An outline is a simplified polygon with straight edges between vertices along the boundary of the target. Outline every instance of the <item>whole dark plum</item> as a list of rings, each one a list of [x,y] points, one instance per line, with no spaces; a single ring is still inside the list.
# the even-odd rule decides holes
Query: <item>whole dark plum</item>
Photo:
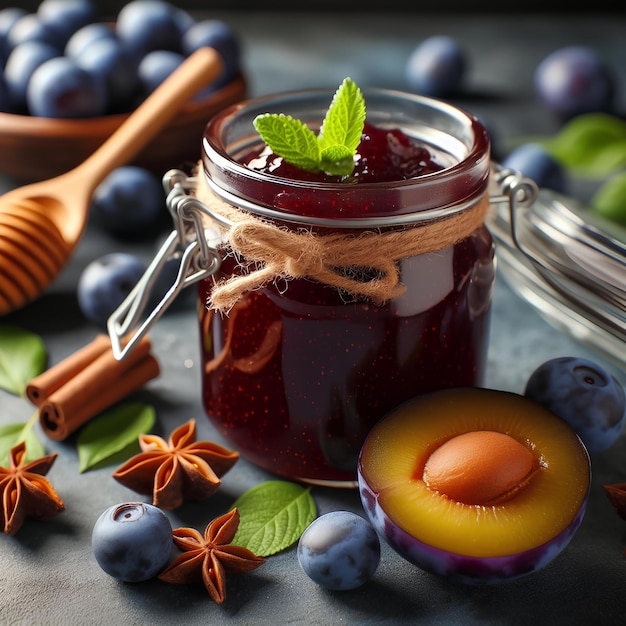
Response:
[[[354,589],[363,585],[375,573],[380,561],[380,541],[375,531],[369,522],[357,514],[347,511],[334,511],[320,516],[311,523],[300,537],[297,550],[299,563],[303,570],[314,582],[327,589],[340,590]]]
[[[111,506],[102,513],[95,523],[92,532],[92,547],[94,556],[102,569],[112,577],[128,582],[140,582],[155,577],[165,566],[170,558],[173,545],[171,524],[165,514],[158,508],[149,504],[138,502],[129,502]]]
[[[12,107],[15,111],[19,111],[27,107],[27,93],[28,85],[33,74],[44,62],[56,57],[60,54],[56,48],[48,43],[37,41],[29,41],[21,44],[13,49],[9,55],[4,70],[4,76],[9,93]]]
[[[583,46],[569,46],[556,50],[549,55],[536,67],[534,79],[535,91],[540,101],[551,111],[566,118],[589,112],[609,112],[612,108],[615,89],[615,78],[609,67],[594,50]]]
[[[525,143],[512,150],[501,162],[502,167],[515,170],[534,181],[539,187],[550,189],[562,193],[567,193],[568,183],[565,168],[541,145],[534,143]]]
[[[70,37],[79,29],[91,23],[95,22],[98,18],[98,11],[92,0],[43,0],[39,6],[36,14],[42,24],[50,29],[58,35],[58,40],[63,48]]]
[[[183,20],[181,10],[162,0],[133,0],[122,7],[117,16],[117,33],[122,41],[138,54],[145,54],[154,50],[170,50],[179,52],[181,48],[181,39],[184,29],[188,28],[190,24],[189,20]]]
[[[105,255],[94,260],[88,264],[80,275],[77,287],[78,304],[85,317],[101,329],[106,329],[107,320],[113,312],[123,301],[146,271],[146,266],[135,254],[120,252],[113,252]]]
[[[621,433],[626,416],[625,409],[626,403],[624,389],[618,381],[601,366],[587,359],[576,357],[562,357],[550,360],[539,366],[528,379],[524,395],[563,419],[574,429],[587,448],[590,454],[600,452],[610,447]]]
[[[414,49],[407,62],[405,70],[407,82],[411,90],[418,94],[435,97],[443,97],[460,90],[467,70],[467,63],[466,56],[457,41],[452,37],[441,35],[437,35],[428,38],[423,41]]]
[[[90,215],[94,224],[106,232],[117,238],[129,240],[145,240],[154,236],[164,217],[168,216],[165,193],[159,177],[152,172],[142,167],[128,165],[114,169],[96,188],[92,196]]]
[[[84,69],[74,60],[64,56],[58,56],[44,62],[35,69],[27,85],[26,100],[28,109],[33,116],[55,118],[75,118],[92,117],[104,114],[108,104],[106,83],[102,76]]]

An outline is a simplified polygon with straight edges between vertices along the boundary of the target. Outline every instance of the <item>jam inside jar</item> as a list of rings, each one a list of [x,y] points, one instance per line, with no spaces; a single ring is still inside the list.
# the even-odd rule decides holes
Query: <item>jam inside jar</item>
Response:
[[[248,101],[224,110],[209,121],[203,137],[201,183],[207,193],[234,208],[288,232],[342,237],[349,257],[352,242],[367,234],[372,257],[392,250],[401,286],[387,299],[363,295],[309,276],[279,276],[243,293],[228,311],[215,311],[210,302],[217,281],[259,270],[259,266],[227,250],[218,275],[199,282],[199,316],[203,365],[203,404],[208,417],[226,439],[250,461],[279,476],[306,483],[333,486],[356,486],[356,464],[362,444],[373,424],[393,408],[416,395],[441,388],[482,385],[486,366],[492,293],[495,275],[493,242],[479,214],[487,207],[490,160],[488,135],[478,120],[450,104],[415,95],[383,90],[364,90],[368,123],[373,131],[388,129],[423,147],[438,165],[422,174],[399,180],[373,180],[364,175],[359,181],[340,181],[288,174],[289,169],[254,168],[264,145],[251,123],[258,114],[270,112],[289,114],[317,130],[333,95],[325,91],[290,92]],[[363,285],[379,280],[378,269],[365,266],[362,260],[336,271]],[[424,239],[423,251],[415,254],[414,241]],[[384,239],[388,235],[412,238],[396,240]]]

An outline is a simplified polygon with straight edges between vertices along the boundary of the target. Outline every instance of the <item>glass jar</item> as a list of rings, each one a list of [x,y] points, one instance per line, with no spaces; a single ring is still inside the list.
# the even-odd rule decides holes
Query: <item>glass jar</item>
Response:
[[[199,176],[199,199],[210,196],[248,218],[291,236],[305,235],[330,244],[343,250],[341,267],[322,268],[339,277],[331,282],[316,277],[316,260],[308,257],[308,243],[287,260],[287,269],[244,290],[221,312],[210,305],[222,281],[271,270],[267,264],[227,248],[218,275],[199,282],[199,317],[203,363],[203,402],[208,417],[223,436],[250,461],[282,477],[311,484],[350,486],[356,485],[356,463],[363,440],[376,421],[399,404],[416,395],[441,388],[482,385],[485,373],[494,272],[493,240],[482,222],[488,201],[490,150],[488,134],[476,118],[447,103],[406,93],[383,90],[364,90],[368,122],[380,127],[397,128],[426,146],[446,166],[439,172],[391,183],[323,183],[282,178],[241,165],[243,158],[262,144],[252,122],[261,113],[286,113],[318,129],[333,95],[325,91],[299,91],[246,101],[218,113],[207,124],[202,141],[202,167]],[[399,282],[382,298],[375,288],[388,279],[389,265],[397,270]],[[363,263],[363,242],[369,247],[373,266]],[[352,266],[349,255],[358,244],[361,254]],[[307,267],[299,273],[288,270],[304,262]],[[343,284],[356,284],[356,293]]]

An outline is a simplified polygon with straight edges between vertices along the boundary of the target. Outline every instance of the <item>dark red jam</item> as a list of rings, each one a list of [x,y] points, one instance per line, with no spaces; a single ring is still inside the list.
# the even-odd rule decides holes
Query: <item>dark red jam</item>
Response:
[[[488,340],[491,297],[494,276],[492,239],[486,229],[480,228],[452,248],[400,260],[401,278],[407,289],[403,295],[381,306],[311,280],[299,279],[278,283],[245,295],[226,316],[200,307],[200,322],[204,365],[203,398],[206,412],[218,429],[247,459],[272,472],[290,479],[326,484],[354,484],[358,454],[367,433],[378,420],[397,405],[418,394],[442,388],[477,385],[483,382]],[[399,131],[384,130],[367,126],[352,182],[395,180],[440,170],[442,166],[423,147]],[[257,151],[242,159],[261,171],[287,178],[325,180],[323,174],[310,175]],[[232,258],[225,258],[220,274],[225,277],[240,271]],[[213,283],[207,279],[200,284],[200,301],[207,302]]]
[[[442,170],[445,166],[438,162],[427,148],[409,137],[399,129],[385,129],[366,123],[363,131],[352,174],[343,177],[326,174],[322,172],[308,172],[286,162],[267,147],[244,158],[242,162],[255,170],[289,179],[333,183],[355,183],[390,182],[414,178]]]

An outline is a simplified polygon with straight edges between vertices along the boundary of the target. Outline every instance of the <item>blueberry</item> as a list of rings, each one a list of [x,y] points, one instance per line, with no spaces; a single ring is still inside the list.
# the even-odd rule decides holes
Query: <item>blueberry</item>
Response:
[[[72,118],[91,117],[102,115],[107,109],[107,96],[106,85],[102,77],[90,72],[79,66],[77,62],[65,56],[58,56],[42,63],[33,73],[28,85],[26,96],[28,109],[31,115],[52,118]]]
[[[624,389],[614,377],[597,364],[587,359],[576,357],[563,357],[550,360],[539,366],[528,379],[524,395],[546,408],[567,422],[579,436],[591,454],[608,449],[619,436],[626,418],[625,410],[626,402]]]
[[[26,109],[27,105],[27,89],[31,78],[36,69],[46,61],[59,56],[59,51],[48,43],[36,41],[31,41],[20,44],[11,51],[6,63],[4,74],[12,105],[15,110]]]
[[[155,577],[165,566],[170,558],[173,545],[171,524],[165,514],[158,508],[152,505],[139,502],[130,502],[115,505],[105,510],[95,522],[92,533],[92,547],[95,558],[101,568],[112,577],[128,582],[140,582]]]
[[[100,22],[95,22],[84,26],[75,31],[70,37],[67,42],[64,51],[64,55],[75,59],[79,59],[81,54],[86,50],[91,43],[103,39],[110,39],[116,41],[117,39],[114,29],[109,24]]]
[[[354,589],[362,585],[373,576],[380,562],[380,541],[372,526],[362,517],[349,511],[335,511],[320,516],[309,525],[299,540],[297,551],[299,563],[303,570],[314,582],[327,589],[340,590]]]
[[[413,51],[407,61],[405,71],[406,79],[410,89],[418,94],[435,97],[444,97],[461,90],[467,69],[467,60],[464,52],[456,40],[449,36],[437,35],[423,40]]]
[[[130,253],[114,252],[105,255],[94,260],[87,265],[81,274],[77,286],[77,295],[79,307],[86,318],[102,329],[106,329],[107,320],[127,296],[145,272],[147,266],[136,256]]]
[[[107,108],[108,112],[126,111],[132,108],[132,104],[140,89],[140,84],[137,72],[138,60],[119,40],[104,37],[90,42],[76,59],[78,65],[93,74],[106,85],[107,95]]]
[[[518,171],[535,182],[540,187],[550,189],[562,193],[566,193],[568,185],[565,169],[541,144],[527,143],[519,146],[509,153],[501,163],[502,167]]]
[[[182,23],[179,11],[171,4],[162,0],[133,0],[122,7],[118,14],[116,27],[118,36],[123,41],[138,55],[142,55],[154,50],[171,50],[180,52],[182,35],[181,28],[185,27]]]
[[[58,39],[63,47],[64,47],[71,36],[79,29],[88,24],[95,22],[98,16],[98,12],[96,7],[92,0],[43,0],[37,10],[37,15],[42,24],[48,27],[58,35]]]
[[[240,70],[240,61],[241,53],[239,40],[236,34],[228,24],[220,20],[214,19],[198,21],[184,33],[182,39],[182,49],[184,54],[188,56],[198,49],[206,46],[214,48],[220,56],[223,64],[223,70],[221,76],[212,88],[225,85],[236,77]]]
[[[139,62],[137,73],[139,77],[139,81],[145,94],[149,94],[153,91],[172,73],[182,64],[185,59],[183,55],[177,52],[165,50],[155,50],[144,55]]]
[[[92,198],[90,214],[94,224],[115,237],[124,239],[143,240],[153,236],[161,224],[161,219],[168,215],[165,201],[166,197],[160,178],[149,170],[136,166],[122,166],[112,171],[95,189]]]
[[[534,78],[535,91],[540,101],[551,111],[566,118],[589,112],[607,112],[611,110],[614,96],[616,80],[608,65],[591,49],[583,46],[569,46],[555,51],[546,57],[536,68]]]

